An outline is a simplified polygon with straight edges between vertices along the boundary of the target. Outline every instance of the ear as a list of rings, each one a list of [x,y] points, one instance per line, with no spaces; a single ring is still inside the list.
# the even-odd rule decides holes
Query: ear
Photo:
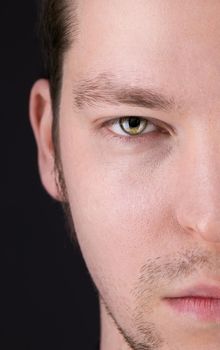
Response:
[[[52,124],[53,118],[51,98],[50,94],[49,81],[41,79],[36,82],[32,88],[30,96],[29,112],[31,125],[33,130],[37,145],[38,151],[38,163],[41,180],[43,185],[47,191],[54,199],[61,200],[57,186],[56,177],[54,169],[54,149],[52,139]]]

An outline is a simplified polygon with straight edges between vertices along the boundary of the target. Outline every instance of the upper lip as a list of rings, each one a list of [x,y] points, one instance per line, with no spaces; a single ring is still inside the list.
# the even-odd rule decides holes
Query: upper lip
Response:
[[[188,297],[188,298],[192,297],[203,298],[207,298],[220,299],[220,286],[209,285],[203,284],[198,284],[200,285],[196,285],[173,293],[173,295],[168,297],[169,298],[184,298]]]

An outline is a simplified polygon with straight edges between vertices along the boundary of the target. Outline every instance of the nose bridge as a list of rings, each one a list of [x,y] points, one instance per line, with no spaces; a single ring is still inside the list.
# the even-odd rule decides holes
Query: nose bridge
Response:
[[[190,190],[196,193],[199,199],[200,197],[207,200],[204,202],[200,203],[205,206],[207,204],[216,206],[220,200],[219,196],[220,182],[220,143],[218,139],[212,135],[207,135],[203,132],[200,136],[194,135],[192,139],[192,145],[189,141],[187,153],[184,157],[186,157],[186,165],[185,169],[186,173],[186,177],[185,179]]]
[[[177,218],[181,226],[186,230],[199,234],[203,239],[214,242],[220,242],[220,144],[219,137],[216,130],[206,129],[198,131],[194,130],[182,148],[180,167],[180,178],[177,182],[177,192],[179,196],[177,203]]]

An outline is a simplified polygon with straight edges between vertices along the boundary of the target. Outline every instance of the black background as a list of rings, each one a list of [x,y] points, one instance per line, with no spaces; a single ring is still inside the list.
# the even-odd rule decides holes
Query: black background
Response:
[[[1,216],[0,253],[1,261],[0,289],[1,293],[0,310],[0,349],[55,349],[92,349],[99,338],[99,317],[98,296],[85,265],[80,252],[71,242],[65,229],[65,223],[60,205],[51,199],[42,188],[38,173],[36,147],[29,121],[28,112],[28,102],[31,87],[35,80],[42,76],[42,67],[39,46],[36,34],[36,28],[37,8],[34,0],[22,0],[18,1],[1,1],[0,12],[0,56],[1,138],[2,142],[1,151]]]

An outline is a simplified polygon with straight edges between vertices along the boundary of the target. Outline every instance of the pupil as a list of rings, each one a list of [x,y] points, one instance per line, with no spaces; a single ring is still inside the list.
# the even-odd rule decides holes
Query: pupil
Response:
[[[136,128],[140,126],[140,118],[134,117],[130,117],[129,120],[129,127],[132,128]]]

